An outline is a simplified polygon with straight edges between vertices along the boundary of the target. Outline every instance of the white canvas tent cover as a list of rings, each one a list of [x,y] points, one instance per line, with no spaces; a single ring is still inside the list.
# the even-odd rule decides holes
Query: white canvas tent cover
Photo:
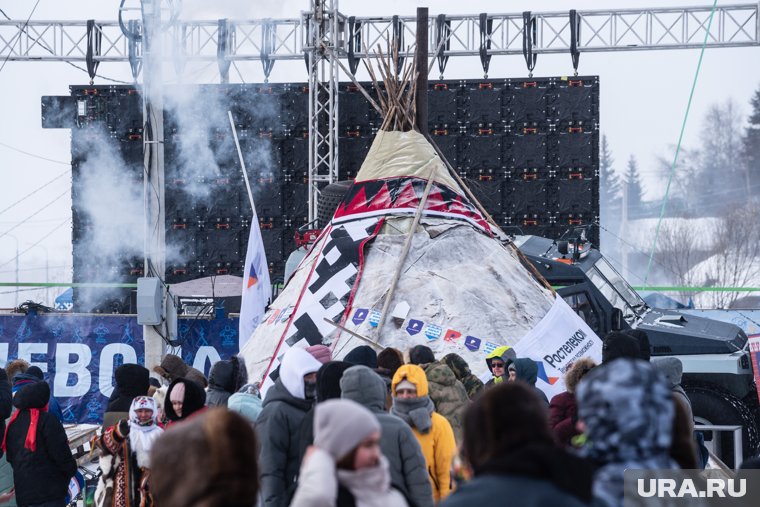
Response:
[[[334,359],[340,359],[356,346],[368,344],[325,321],[335,322],[375,343],[376,350],[392,346],[404,351],[417,344],[428,344],[438,357],[454,351],[466,359],[477,376],[487,372],[485,357],[495,346],[515,344],[544,318],[554,302],[554,295],[533,277],[510,246],[503,244],[448,171],[432,146],[417,132],[380,131],[376,137],[352,187],[327,228],[308,253],[279,297],[273,302],[267,315],[241,351],[252,379],[262,379],[275,369],[287,348],[322,343],[332,347]],[[435,180],[390,305],[391,314],[398,304],[402,314],[395,318],[389,316],[381,332],[375,327],[416,211],[429,177]]]

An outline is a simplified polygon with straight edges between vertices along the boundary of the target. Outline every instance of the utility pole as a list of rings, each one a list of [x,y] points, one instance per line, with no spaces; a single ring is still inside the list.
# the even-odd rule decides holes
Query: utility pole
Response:
[[[144,194],[144,215],[145,219],[144,248],[144,276],[159,278],[162,282],[165,278],[165,208],[164,159],[163,95],[162,78],[162,51],[161,0],[141,0],[143,30],[143,114],[146,130],[143,134],[145,159]],[[143,325],[143,332],[145,351],[144,365],[150,369],[154,364],[159,364],[164,352],[164,343],[159,326]],[[165,309],[166,297],[164,292],[161,304]]]

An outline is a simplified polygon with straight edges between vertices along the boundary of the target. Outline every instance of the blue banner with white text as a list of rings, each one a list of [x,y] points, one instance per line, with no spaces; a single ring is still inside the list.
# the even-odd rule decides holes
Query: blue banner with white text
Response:
[[[80,316],[68,314],[41,314],[24,316],[8,315],[0,316],[0,365],[4,367],[8,361],[20,358],[41,368],[63,412],[64,423],[100,423],[113,388],[113,371],[125,362],[144,364],[144,347],[142,326],[138,325],[135,316]],[[208,375],[211,365],[221,359],[227,359],[238,352],[238,319],[230,318],[212,320],[198,319],[180,319],[178,323],[178,340],[182,346],[166,351],[178,354],[187,362]],[[154,365],[144,365],[151,370]]]

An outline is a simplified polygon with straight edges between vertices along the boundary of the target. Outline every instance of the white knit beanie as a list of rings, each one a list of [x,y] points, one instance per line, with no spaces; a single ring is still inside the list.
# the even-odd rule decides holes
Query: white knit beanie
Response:
[[[330,454],[336,462],[346,456],[366,438],[373,433],[382,429],[376,417],[365,407],[353,401],[345,399],[332,399],[317,404],[315,408],[314,427],[314,444],[319,448],[324,450]]]

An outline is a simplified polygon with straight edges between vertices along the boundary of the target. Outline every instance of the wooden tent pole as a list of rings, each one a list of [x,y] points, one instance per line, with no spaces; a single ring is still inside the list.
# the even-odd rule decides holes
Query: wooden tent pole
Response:
[[[404,264],[409,252],[414,235],[422,216],[423,211],[434,181],[434,176],[437,166],[433,161],[431,168],[423,195],[417,208],[411,228],[408,233],[403,249],[393,277],[391,281],[391,285],[381,312],[381,316],[377,328],[378,336],[381,331],[387,318],[387,314]]]

